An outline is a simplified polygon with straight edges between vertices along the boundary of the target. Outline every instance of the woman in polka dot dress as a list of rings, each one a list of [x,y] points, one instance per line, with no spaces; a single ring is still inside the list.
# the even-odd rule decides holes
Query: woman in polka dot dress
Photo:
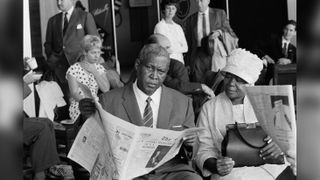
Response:
[[[84,98],[88,96],[84,87],[90,90],[91,94],[94,98],[98,98],[97,95],[99,88],[103,92],[109,91],[110,87],[109,80],[107,79],[106,72],[105,68],[99,64],[101,57],[101,49],[102,43],[99,37],[92,35],[86,35],[81,42],[80,46],[82,47],[83,55],[78,62],[74,64],[68,69],[66,77],[69,85],[71,96],[70,100],[71,102],[69,110],[70,115],[71,119],[71,123],[73,123],[78,119],[80,114],[79,107],[79,101]]]

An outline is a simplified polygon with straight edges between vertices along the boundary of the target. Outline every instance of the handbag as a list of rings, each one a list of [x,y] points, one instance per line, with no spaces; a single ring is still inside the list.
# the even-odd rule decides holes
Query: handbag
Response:
[[[221,149],[223,156],[231,157],[235,162],[234,167],[253,166],[259,166],[265,164],[284,164],[284,155],[281,155],[274,159],[263,160],[259,155],[261,149],[268,144],[263,140],[268,136],[258,123],[253,123],[249,124],[243,123],[236,123],[234,124],[230,124],[226,126],[227,130],[226,135],[223,140]]]

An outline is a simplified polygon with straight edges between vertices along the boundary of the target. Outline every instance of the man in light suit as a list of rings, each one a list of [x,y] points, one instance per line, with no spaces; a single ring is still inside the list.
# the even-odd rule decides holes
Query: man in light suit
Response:
[[[50,18],[47,25],[46,42],[44,43],[45,51],[47,58],[47,62],[51,70],[53,70],[58,79],[62,89],[64,93],[68,90],[68,86],[66,78],[65,79],[66,72],[70,65],[74,64],[77,60],[81,54],[80,46],[80,42],[86,34],[98,35],[95,22],[91,14],[81,10],[78,8],[74,8],[75,0],[57,0],[57,6],[62,12],[59,13]]]
[[[213,8],[209,8],[210,0],[195,0],[198,4],[199,11],[195,13],[188,17],[184,24],[185,35],[188,43],[189,51],[187,55],[187,60],[186,65],[190,66],[191,74],[193,73],[194,65],[194,60],[197,55],[197,53],[201,46],[201,41],[203,37],[208,36],[212,32],[217,30],[221,30],[221,32],[227,32],[233,37],[237,38],[236,34],[233,32],[226,14],[224,10],[220,9]],[[215,32],[215,36],[220,36],[219,32]]]
[[[182,130],[186,128],[194,127],[194,116],[191,99],[177,91],[166,87],[162,84],[169,69],[170,60],[169,55],[166,49],[157,44],[147,44],[142,49],[135,63],[135,67],[137,74],[137,80],[129,84],[122,88],[113,90],[105,93],[100,96],[100,102],[105,110],[118,117],[139,126],[146,126],[154,128],[177,130]],[[178,179],[195,180],[202,179],[187,163],[192,157],[193,152],[196,140],[196,135],[184,137],[185,140],[179,154],[175,157],[150,173],[135,179],[161,179],[174,180]],[[95,111],[95,106],[91,99],[86,98],[80,101],[80,110],[82,115],[86,117],[92,115]]]

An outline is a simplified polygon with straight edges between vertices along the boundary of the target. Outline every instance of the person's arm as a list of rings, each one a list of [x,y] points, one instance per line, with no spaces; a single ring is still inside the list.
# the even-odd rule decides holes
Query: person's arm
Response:
[[[229,32],[231,36],[235,37],[236,39],[237,37],[237,36],[233,30],[230,25],[230,23],[225,11],[223,10],[221,10],[221,15],[222,25],[221,30],[225,32]]]
[[[52,53],[52,49],[53,33],[53,24],[52,19],[51,17],[48,21],[46,33],[46,39],[44,44],[45,52],[48,59],[51,55]]]
[[[110,82],[107,75],[106,69],[100,64],[98,64],[96,68],[98,72],[97,79],[95,75],[95,77],[97,81],[99,87],[102,92],[106,92],[110,90]]]
[[[103,92],[106,92],[110,90],[110,84],[106,74],[106,72],[105,72],[101,74],[102,73],[96,72],[98,73],[94,74],[94,76],[96,80],[100,90]]]
[[[193,81],[201,83],[205,83],[206,77],[206,73],[207,71],[211,71],[211,65],[209,61],[211,61],[211,57],[210,59],[204,58],[202,58],[204,53],[200,54],[199,55],[201,56],[197,56],[195,60],[194,67],[193,77]]]
[[[168,73],[164,82],[165,85],[169,87],[177,90],[185,94],[189,94],[193,93],[198,90],[201,90],[201,84],[199,83],[193,83],[189,81],[188,71],[187,70],[185,66],[180,62],[176,60],[172,59],[170,63],[170,69]]]
[[[79,93],[79,85],[76,79],[76,78],[69,74],[67,74],[67,79],[69,87],[71,97],[77,101],[78,102],[82,99],[85,97],[81,95]]]
[[[213,111],[214,107],[209,103],[205,103],[202,108],[197,121],[197,127],[203,128],[206,130],[201,131],[198,136],[199,141],[199,145],[195,160],[196,160],[196,163],[204,176],[206,177],[211,175],[211,174],[216,172],[214,167],[216,166],[214,160],[218,158],[219,156],[219,152],[218,147],[214,147],[217,143],[217,139],[212,137],[211,132],[215,133],[213,134],[219,134],[215,132],[219,130],[215,128],[213,130],[210,124],[214,123],[215,119],[214,118]]]
[[[92,75],[94,76],[99,88],[102,92],[106,92],[110,90],[110,84],[106,74],[105,70],[102,65],[97,65],[85,62],[81,65],[84,69],[90,73],[94,74]],[[101,69],[104,69],[104,71],[103,73]],[[99,69],[101,70],[98,70]]]
[[[186,38],[182,29],[180,26],[181,25],[176,25],[178,26],[173,27],[178,33],[178,35],[173,37],[176,39],[171,41],[171,42],[175,42],[176,43],[172,44],[170,50],[171,48],[172,52],[177,53],[184,53],[188,51],[188,45],[186,39]]]
[[[180,151],[182,150],[184,156],[189,160],[193,159],[193,158],[195,154],[196,153],[195,148],[197,141],[197,134],[192,134],[194,135],[191,135],[184,137],[183,138],[184,141]],[[194,113],[191,99],[189,99],[188,102],[188,106],[184,123],[183,122],[183,127],[186,128],[190,128],[195,127],[194,118]]]
[[[154,34],[162,34],[162,32],[163,34],[162,29],[160,25],[160,22],[156,24],[154,30]]]

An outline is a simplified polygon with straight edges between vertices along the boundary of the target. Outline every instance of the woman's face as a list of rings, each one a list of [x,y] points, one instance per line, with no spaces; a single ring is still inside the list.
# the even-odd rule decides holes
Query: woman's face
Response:
[[[167,18],[171,19],[175,16],[177,9],[175,5],[166,5],[165,8],[164,12],[165,16],[165,18]]]
[[[86,61],[92,64],[94,63],[98,63],[99,62],[101,53],[102,53],[100,48],[94,48],[85,53],[86,57],[86,59],[85,57]]]
[[[234,104],[241,104],[243,99],[245,96],[244,85],[248,83],[247,82],[241,78],[231,73],[226,72],[224,79],[225,92],[226,94],[233,103]]]

